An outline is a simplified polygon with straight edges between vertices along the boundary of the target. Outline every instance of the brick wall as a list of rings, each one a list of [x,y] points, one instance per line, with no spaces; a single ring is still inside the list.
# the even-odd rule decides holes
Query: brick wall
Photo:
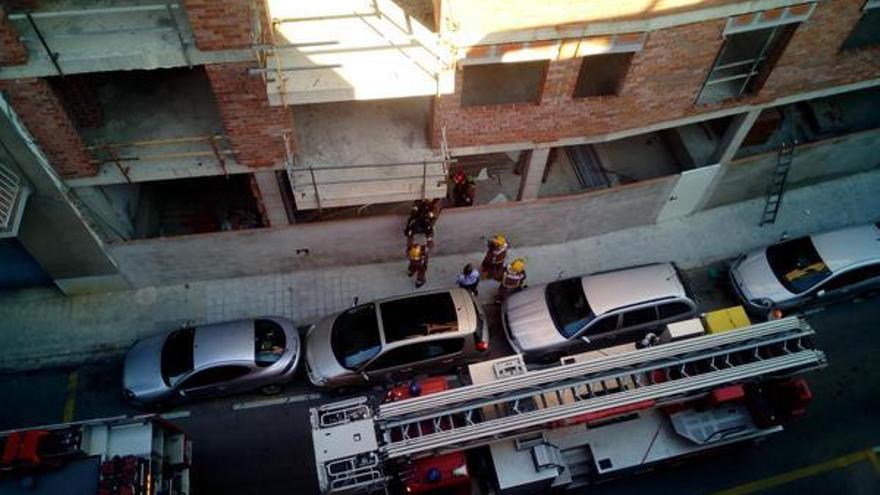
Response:
[[[456,93],[439,97],[433,106],[432,141],[435,148],[439,146],[441,126],[446,125],[449,147],[459,147],[524,142],[546,142],[568,137],[579,137],[603,134],[699,114],[725,107],[770,101],[782,96],[880,77],[880,47],[842,53],[838,50],[861,16],[862,0],[839,0],[834,2],[819,2],[811,18],[798,28],[763,88],[757,95],[709,106],[695,106],[694,101],[721,45],[725,18],[650,32],[642,51],[636,53],[619,95],[580,99],[572,97],[581,58],[558,59],[550,62],[541,100],[538,104],[483,106],[461,108],[462,70],[456,73]]]
[[[6,94],[12,106],[41,149],[46,155],[50,163],[62,177],[69,178],[92,176],[97,173],[97,167],[89,162],[90,158],[71,119],[67,113],[60,98],[45,79],[35,78],[0,80],[0,90]]]
[[[880,46],[849,51],[840,51],[840,47],[853,30],[862,15],[863,0],[837,0],[833,2],[819,2],[810,19],[800,25],[776,65],[757,100],[764,101],[795,93],[826,87],[831,87],[880,77]]]
[[[724,20],[684,26],[657,31],[650,34],[642,50],[636,53],[618,96],[603,96],[574,99],[573,94],[582,58],[553,59],[549,64],[540,103],[461,107],[462,70],[458,70],[456,76],[456,93],[439,97],[434,105],[433,144],[438,146],[440,128],[446,124],[449,147],[457,147],[530,141],[539,142],[552,141],[558,138],[600,134],[680,117],[693,113],[693,102],[722,42],[720,34],[724,25]]]
[[[215,50],[247,48],[252,44],[254,13],[252,7],[252,0],[183,0],[193,30],[197,47],[201,50]]]
[[[291,148],[295,146],[293,131],[294,127],[292,115],[288,108],[269,106],[265,83],[261,77],[248,75],[248,69],[257,66],[253,63],[244,62],[240,63],[218,64],[205,65],[205,68],[223,118],[225,128],[237,160],[242,164],[251,167],[261,167],[272,166],[286,159],[282,135],[286,132],[291,132]]]
[[[8,15],[4,8],[0,5],[0,66],[23,64],[27,62],[28,56],[25,46],[20,42],[18,32],[9,20]]]

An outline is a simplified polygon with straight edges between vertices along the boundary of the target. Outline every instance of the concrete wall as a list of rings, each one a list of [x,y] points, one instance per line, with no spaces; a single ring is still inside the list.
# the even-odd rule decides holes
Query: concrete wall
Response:
[[[141,286],[279,272],[301,269],[404,259],[403,216],[380,216],[360,219],[297,225],[281,228],[231,232],[129,242],[111,246],[111,252],[125,275],[136,286]],[[673,176],[606,191],[516,203],[447,210],[442,213],[436,229],[436,255],[484,250],[487,237],[503,231],[515,246],[557,243],[635,226],[653,223],[659,210],[677,179]]]
[[[811,18],[800,24],[759,94],[714,105],[695,105],[694,101],[723,43],[722,33],[728,17],[722,17],[648,31],[643,49],[636,53],[618,95],[581,98],[574,98],[573,94],[582,58],[577,56],[579,39],[563,39],[558,48],[549,41],[531,44],[527,50],[546,51],[549,62],[540,103],[461,107],[462,69],[458,68],[455,78],[455,92],[438,96],[434,109],[432,128],[433,145],[439,146],[441,129],[445,126],[448,145],[452,148],[534,142],[552,142],[560,139],[596,136],[745,105],[767,103],[782,97],[880,77],[880,46],[845,52],[840,51],[841,46],[861,17],[862,0],[836,0],[832,2],[818,2]],[[492,53],[505,53],[507,45],[499,45]],[[480,47],[472,53],[478,59],[487,47]]]
[[[797,148],[788,179],[789,186],[795,188],[845,175],[849,175],[880,166],[880,129],[873,129],[836,138],[802,145]],[[763,196],[771,178],[777,159],[776,153],[768,153],[737,160],[722,169],[717,187],[703,209],[708,209],[757,197]]]
[[[70,293],[112,290],[127,287],[127,283],[118,274],[112,259],[108,256],[103,245],[64,190],[61,180],[50,168],[45,157],[30,142],[32,138],[21,133],[21,124],[5,113],[5,104],[0,115],[0,160],[20,170],[35,192],[28,198],[17,239],[64,292]]]

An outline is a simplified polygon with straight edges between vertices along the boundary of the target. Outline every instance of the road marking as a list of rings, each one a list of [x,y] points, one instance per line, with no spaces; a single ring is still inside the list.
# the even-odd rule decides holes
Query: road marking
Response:
[[[78,371],[74,371],[69,374],[65,394],[66,397],[63,409],[63,422],[70,422],[74,419],[76,395],[76,391],[78,384]]]
[[[861,462],[870,462],[876,473],[880,473],[880,462],[877,458],[876,448],[870,448],[864,450],[838,457],[827,461],[796,469],[791,471],[767,478],[755,481],[717,492],[711,495],[744,495],[754,493],[772,488],[805,478],[815,476],[823,473],[848,467]]]
[[[167,420],[186,418],[191,415],[191,411],[174,411],[171,412],[160,414],[160,417]]]
[[[868,454],[868,459],[872,465],[876,474],[880,475],[880,458],[878,458],[878,452],[880,452],[880,447],[874,447],[873,449],[869,449]]]
[[[234,404],[233,407],[234,410],[240,410],[279,405],[316,400],[323,396],[319,393],[314,393],[310,394],[304,394],[293,396],[275,398]]]

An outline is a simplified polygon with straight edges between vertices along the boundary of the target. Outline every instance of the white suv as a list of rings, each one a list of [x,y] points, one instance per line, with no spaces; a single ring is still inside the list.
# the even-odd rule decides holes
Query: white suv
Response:
[[[660,263],[621,269],[566,279],[531,287],[509,297],[502,308],[502,319],[506,335],[512,347],[528,359],[554,359],[564,354],[582,351],[640,340],[647,332],[664,324],[696,316],[697,308],[673,263]]]

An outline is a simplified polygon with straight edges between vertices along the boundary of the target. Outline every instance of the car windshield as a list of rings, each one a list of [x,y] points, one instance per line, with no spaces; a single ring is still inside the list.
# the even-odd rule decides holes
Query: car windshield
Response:
[[[784,287],[791,292],[797,294],[807,291],[831,275],[831,271],[819,255],[812,241],[808,236],[779,243],[768,247],[766,252],[769,265],[777,278]]]
[[[371,303],[355,307],[339,315],[334,322],[331,333],[331,347],[334,354],[339,363],[346,368],[356,370],[379,353],[381,345],[374,304]]]
[[[285,334],[283,329],[276,321],[265,319],[258,319],[254,321],[255,343],[255,361],[258,366],[263,367],[268,366],[278,361],[282,356],[285,350],[286,340]]]
[[[181,377],[192,370],[194,365],[193,358],[193,345],[195,330],[194,328],[183,328],[172,333],[167,337],[162,347],[161,364],[161,371],[163,379],[167,385],[171,386]]]
[[[579,277],[549,283],[546,289],[546,298],[549,311],[558,331],[567,338],[572,337],[597,316],[588,304]]]
[[[458,331],[458,319],[456,309],[451,296],[448,292],[411,297],[380,303],[380,311],[386,343],[448,332]]]

